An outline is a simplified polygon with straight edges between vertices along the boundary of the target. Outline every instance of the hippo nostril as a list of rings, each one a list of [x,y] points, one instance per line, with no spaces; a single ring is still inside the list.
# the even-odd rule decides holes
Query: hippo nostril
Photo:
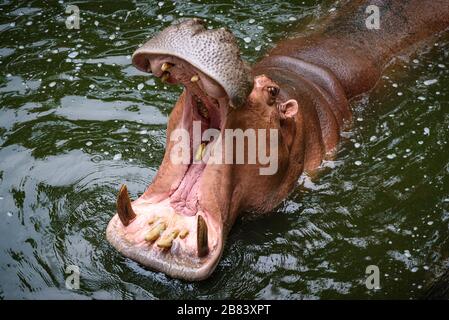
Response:
[[[131,203],[126,185],[122,185],[118,194],[116,202],[117,210],[118,215],[121,221],[124,226],[128,226],[132,220],[136,217],[136,215],[132,208]]]

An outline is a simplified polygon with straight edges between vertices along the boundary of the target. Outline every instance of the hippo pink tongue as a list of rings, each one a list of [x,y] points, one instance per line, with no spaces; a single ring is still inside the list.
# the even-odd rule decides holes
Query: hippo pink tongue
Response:
[[[124,255],[149,267],[166,273],[171,276],[191,280],[205,279],[216,267],[222,252],[225,232],[220,205],[213,205],[212,209],[200,201],[211,189],[207,187],[210,179],[201,179],[208,166],[204,161],[198,161],[198,153],[202,159],[202,149],[212,148],[215,141],[207,142],[194,137],[195,125],[199,123],[200,136],[207,129],[216,129],[221,131],[229,106],[236,108],[243,106],[252,88],[252,82],[249,71],[241,59],[236,41],[232,34],[224,29],[214,30],[207,30],[199,19],[190,19],[177,22],[165,29],[136,50],[132,59],[134,66],[143,71],[152,73],[166,83],[184,85],[185,89],[176,110],[182,110],[171,123],[172,129],[183,129],[190,133],[190,164],[172,164],[169,156],[172,145],[168,143],[165,156],[155,180],[145,193],[131,204],[125,187],[122,187],[117,200],[117,215],[112,218],[107,229],[107,237],[109,242]]]

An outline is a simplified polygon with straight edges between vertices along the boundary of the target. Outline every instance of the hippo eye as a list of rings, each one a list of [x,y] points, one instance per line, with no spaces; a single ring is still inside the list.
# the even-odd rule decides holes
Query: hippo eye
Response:
[[[267,87],[269,88],[267,89],[269,93],[272,96],[270,97],[275,97],[279,94],[279,90],[280,91],[278,87],[270,86],[271,87]]]

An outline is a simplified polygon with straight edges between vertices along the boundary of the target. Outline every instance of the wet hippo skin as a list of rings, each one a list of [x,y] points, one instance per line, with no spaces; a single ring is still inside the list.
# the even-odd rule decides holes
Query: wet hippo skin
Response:
[[[163,161],[153,182],[141,197],[131,203],[125,186],[120,189],[117,204],[117,213],[111,220],[107,229],[107,237],[110,243],[124,255],[152,269],[163,272],[173,277],[189,280],[202,280],[211,275],[220,260],[226,237],[239,214],[260,214],[270,212],[293,190],[302,172],[313,174],[324,159],[332,157],[340,141],[340,133],[351,122],[351,111],[348,101],[374,87],[386,65],[397,53],[413,49],[424,40],[449,28],[449,1],[362,1],[347,2],[338,11],[323,19],[319,27],[311,33],[282,41],[263,58],[251,68],[241,59],[235,38],[226,29],[208,30],[200,19],[188,19],[176,22],[148,41],[133,54],[133,63],[138,69],[152,74],[169,84],[180,84],[185,87],[170,116],[168,124],[166,149]],[[266,135],[259,139],[271,144],[270,129],[277,132],[277,171],[267,175],[260,173],[266,163],[220,164],[206,162],[213,157],[211,152],[224,137],[226,129],[266,129]],[[170,137],[178,128],[193,133],[195,121],[200,123],[201,133],[213,128],[221,134],[213,141],[190,141],[190,163],[173,163],[171,156],[177,145]],[[365,22],[368,15],[365,11],[368,5],[377,5],[380,11],[380,29],[367,29]],[[192,162],[199,155],[199,163]]]

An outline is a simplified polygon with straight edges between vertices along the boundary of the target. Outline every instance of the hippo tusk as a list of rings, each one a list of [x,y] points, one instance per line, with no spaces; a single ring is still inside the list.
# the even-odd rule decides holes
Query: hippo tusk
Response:
[[[119,193],[118,194],[116,202],[117,210],[118,215],[121,221],[124,226],[128,226],[132,220],[136,217],[136,215],[132,208],[131,203],[126,185],[124,183],[120,189]]]
[[[208,230],[207,225],[204,219],[201,215],[198,215],[197,222],[197,241],[198,257],[202,257],[208,254],[209,250],[208,245]]]
[[[192,82],[196,82],[199,81],[199,76],[197,75],[193,75],[195,76],[192,76],[190,81]]]

